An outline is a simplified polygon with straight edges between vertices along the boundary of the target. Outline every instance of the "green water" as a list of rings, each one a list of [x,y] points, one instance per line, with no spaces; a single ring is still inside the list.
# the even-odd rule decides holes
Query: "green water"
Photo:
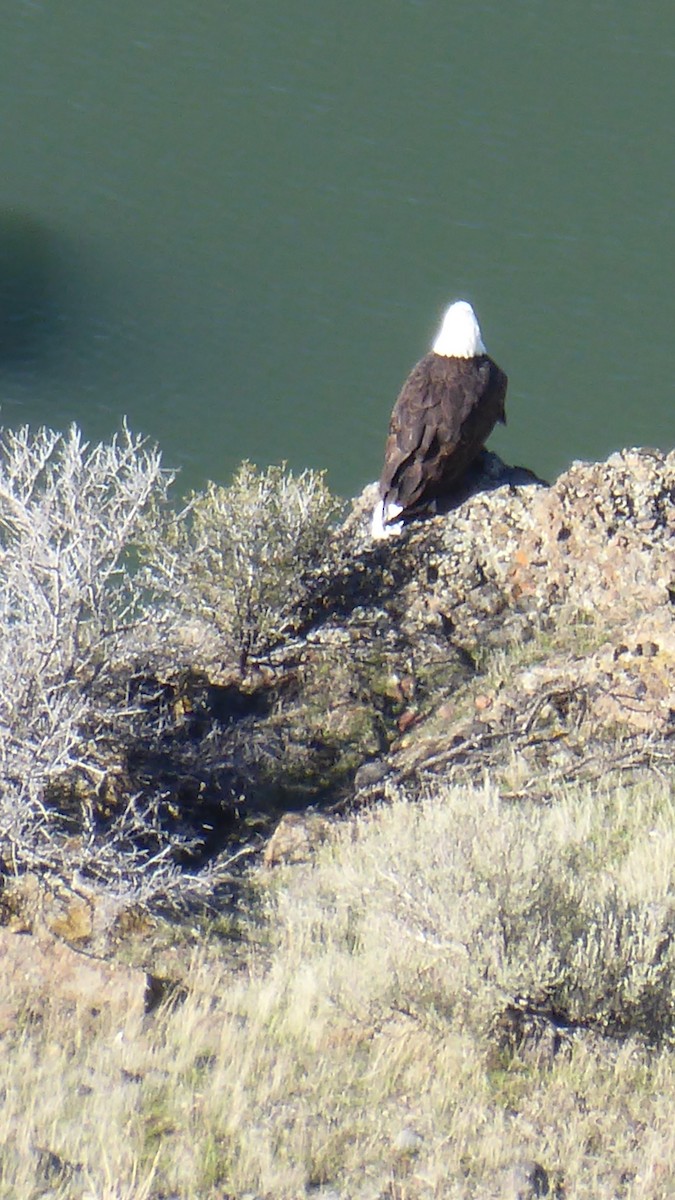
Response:
[[[349,495],[378,474],[387,419],[403,376],[427,348],[445,304],[461,295],[475,303],[488,349],[509,374],[508,425],[490,443],[507,458],[552,476],[573,458],[602,456],[622,444],[673,445],[671,347],[675,325],[675,159],[672,130],[675,101],[675,5],[621,0],[502,0],[371,0],[365,3],[255,0],[246,3],[107,0],[5,0],[0,17],[0,419],[5,424],[78,421],[92,438],[112,433],[122,415],[161,442],[168,463],[181,466],[185,486],[226,479],[240,458],[328,468],[332,487]]]

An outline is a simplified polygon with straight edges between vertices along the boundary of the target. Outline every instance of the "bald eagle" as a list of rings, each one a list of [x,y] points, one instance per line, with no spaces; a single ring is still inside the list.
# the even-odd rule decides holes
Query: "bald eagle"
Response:
[[[458,490],[468,469],[480,453],[495,423],[506,422],[504,403],[508,378],[486,353],[477,319],[470,303],[460,300],[449,306],[431,351],[416,364],[402,388],[392,412],[379,486],[380,496],[372,516],[372,536],[378,539],[399,533],[407,520],[414,516],[435,511],[437,501],[449,498]]]

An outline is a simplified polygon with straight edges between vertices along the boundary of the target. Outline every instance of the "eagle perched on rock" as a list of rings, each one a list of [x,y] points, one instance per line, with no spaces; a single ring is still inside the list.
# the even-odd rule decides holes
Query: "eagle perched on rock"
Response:
[[[476,315],[468,302],[459,299],[449,307],[431,351],[418,362],[404,384],[392,412],[379,486],[380,496],[372,515],[372,537],[381,538],[400,532],[405,522],[414,516],[435,511],[437,501],[450,497],[458,490],[467,471],[479,454],[495,424],[506,421],[504,404],[507,387],[507,376],[486,353]]]

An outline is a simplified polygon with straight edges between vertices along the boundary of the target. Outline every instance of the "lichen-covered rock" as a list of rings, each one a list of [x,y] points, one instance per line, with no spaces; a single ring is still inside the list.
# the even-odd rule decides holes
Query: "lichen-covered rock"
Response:
[[[511,483],[472,495],[448,514],[411,525],[400,537],[384,543],[393,569],[404,572],[397,594],[401,626],[412,645],[422,647],[415,664],[418,677],[438,670],[438,656],[424,651],[433,640],[468,656],[475,662],[475,681],[462,688],[431,688],[432,701],[412,728],[390,750],[393,777],[410,780],[427,772],[491,769],[520,753],[526,791],[544,768],[557,764],[561,773],[578,773],[581,764],[600,752],[605,765],[627,758],[639,763],[646,736],[670,737],[675,721],[675,453],[626,449],[603,463],[576,463],[549,488]],[[361,538],[371,497],[366,492],[357,508]],[[495,679],[494,661],[500,651],[505,657]]]
[[[669,589],[675,585],[675,452],[668,455],[655,451],[625,450],[603,463],[576,463],[550,487],[508,484],[472,495],[447,515],[410,525],[403,535],[386,543],[387,555],[404,560],[409,568],[404,591],[408,621],[421,625],[442,622],[466,640],[490,633],[497,617],[501,625],[525,620],[528,613],[543,615],[553,622],[573,609],[606,620],[609,626],[672,601]]]

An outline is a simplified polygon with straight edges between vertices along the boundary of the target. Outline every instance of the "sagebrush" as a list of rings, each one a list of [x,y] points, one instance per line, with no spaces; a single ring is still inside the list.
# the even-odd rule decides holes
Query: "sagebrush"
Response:
[[[545,1013],[573,1028],[590,1028],[617,1036],[639,1034],[654,1042],[675,1042],[675,904],[671,895],[675,850],[675,804],[669,787],[655,780],[652,788],[561,789],[553,806],[505,801],[493,785],[478,789],[437,785],[435,792],[411,805],[399,799],[392,807],[364,815],[323,855],[321,872],[293,873],[294,889],[280,888],[275,898],[276,919],[289,929],[289,946],[301,961],[307,944],[333,947],[331,983],[333,1001],[341,1006],[398,1005],[417,1012],[432,1008],[482,1036],[508,1008]],[[352,982],[354,957],[363,963],[359,976],[368,994],[357,995]]]
[[[6,431],[0,442],[0,847],[6,865],[16,872],[30,867],[50,870],[69,880],[78,875],[127,899],[163,895],[187,885],[175,869],[175,860],[198,847],[203,821],[183,819],[174,796],[192,778],[198,802],[205,762],[221,775],[227,749],[216,729],[207,747],[186,736],[185,722],[168,703],[166,679],[193,665],[171,636],[180,624],[198,618],[220,662],[238,670],[247,659],[272,644],[297,591],[302,567],[317,553],[336,505],[321,476],[306,471],[296,479],[279,466],[261,473],[244,463],[230,488],[210,486],[177,513],[168,500],[173,474],[162,468],[159,450],[125,428],[109,442],[90,446],[75,426],[65,435],[47,429]]]
[[[65,435],[46,429],[5,431],[0,442],[0,702],[0,766],[3,790],[0,800],[0,841],[14,866],[41,865],[67,872],[87,864],[105,877],[109,870],[119,883],[119,865],[107,844],[96,839],[91,800],[103,775],[96,746],[99,728],[109,720],[109,689],[115,664],[126,655],[133,634],[148,618],[148,600],[135,584],[130,557],[147,508],[165,502],[171,475],[162,469],[159,451],[125,428],[109,442],[90,446],[75,426]],[[49,791],[76,769],[92,786],[73,821],[64,820],[49,802]],[[129,824],[128,805],[111,838]]]

